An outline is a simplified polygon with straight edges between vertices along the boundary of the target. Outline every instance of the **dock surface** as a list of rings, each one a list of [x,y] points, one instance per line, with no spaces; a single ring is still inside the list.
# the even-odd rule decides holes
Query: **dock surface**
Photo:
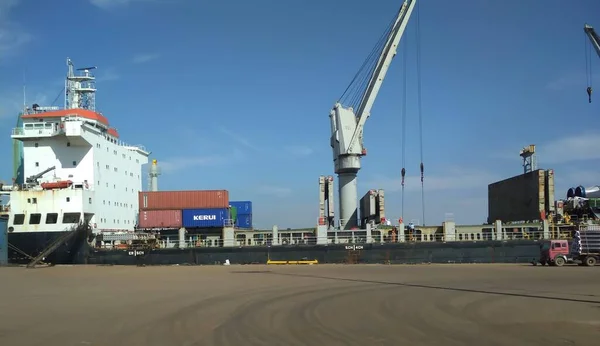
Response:
[[[33,269],[0,267],[0,345],[41,345],[45,346],[94,345],[233,345],[553,345],[598,345],[600,330],[600,268],[478,264],[474,265],[409,265],[205,266],[132,267],[118,266],[61,266]]]

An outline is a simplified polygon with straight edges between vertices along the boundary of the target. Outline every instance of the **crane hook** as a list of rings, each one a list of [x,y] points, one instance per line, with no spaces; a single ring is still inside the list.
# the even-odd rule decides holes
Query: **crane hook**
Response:
[[[401,180],[401,185],[404,186],[405,175],[406,171],[405,168],[402,168],[401,172],[402,182]]]
[[[592,92],[592,90],[593,92],[592,87],[587,87],[587,91],[589,103],[591,103],[591,98]]]

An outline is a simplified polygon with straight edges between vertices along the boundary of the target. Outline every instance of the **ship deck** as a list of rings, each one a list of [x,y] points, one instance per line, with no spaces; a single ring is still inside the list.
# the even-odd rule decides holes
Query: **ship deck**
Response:
[[[127,267],[119,266],[60,266],[38,269],[0,268],[3,283],[0,287],[0,296],[12,298],[0,300],[0,344],[5,345],[201,345],[383,345],[442,345],[453,344],[480,345],[595,344],[600,323],[598,316],[600,276],[589,274],[599,269],[574,266],[561,268],[518,265],[413,265],[399,266],[377,265],[245,266],[214,266]]]

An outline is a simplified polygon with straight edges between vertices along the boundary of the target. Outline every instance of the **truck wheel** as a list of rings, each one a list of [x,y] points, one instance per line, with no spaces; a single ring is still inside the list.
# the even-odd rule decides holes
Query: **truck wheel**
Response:
[[[586,257],[584,262],[585,264],[585,266],[595,266],[597,261],[595,257],[591,256],[587,256],[589,257]]]
[[[558,258],[555,258],[554,262],[556,266],[560,267],[564,265],[565,263],[565,262],[564,258],[560,257],[556,257]]]

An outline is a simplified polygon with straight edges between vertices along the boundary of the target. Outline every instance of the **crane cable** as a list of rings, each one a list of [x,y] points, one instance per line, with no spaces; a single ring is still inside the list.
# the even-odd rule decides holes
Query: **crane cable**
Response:
[[[587,82],[587,89],[586,89],[588,96],[588,100],[590,104],[591,102],[591,97],[593,89],[592,80],[593,82],[592,73],[592,51],[591,42],[589,42],[589,38],[587,36],[587,32],[584,37],[585,51],[586,74]]]
[[[406,150],[406,125],[407,103],[407,44],[406,42],[402,45],[403,53],[403,91],[401,115],[402,117],[402,125],[401,123],[402,131],[401,137],[402,145],[402,153],[401,186],[401,219],[404,220],[404,202],[405,182],[406,168],[405,170]]]
[[[417,2],[417,19],[416,38],[417,60],[417,88],[418,106],[419,128],[420,152],[420,165],[421,187],[422,221],[423,219],[422,225],[425,226],[425,206],[424,183],[424,169],[423,138],[422,104],[421,89],[421,59],[420,24],[420,6]]]

